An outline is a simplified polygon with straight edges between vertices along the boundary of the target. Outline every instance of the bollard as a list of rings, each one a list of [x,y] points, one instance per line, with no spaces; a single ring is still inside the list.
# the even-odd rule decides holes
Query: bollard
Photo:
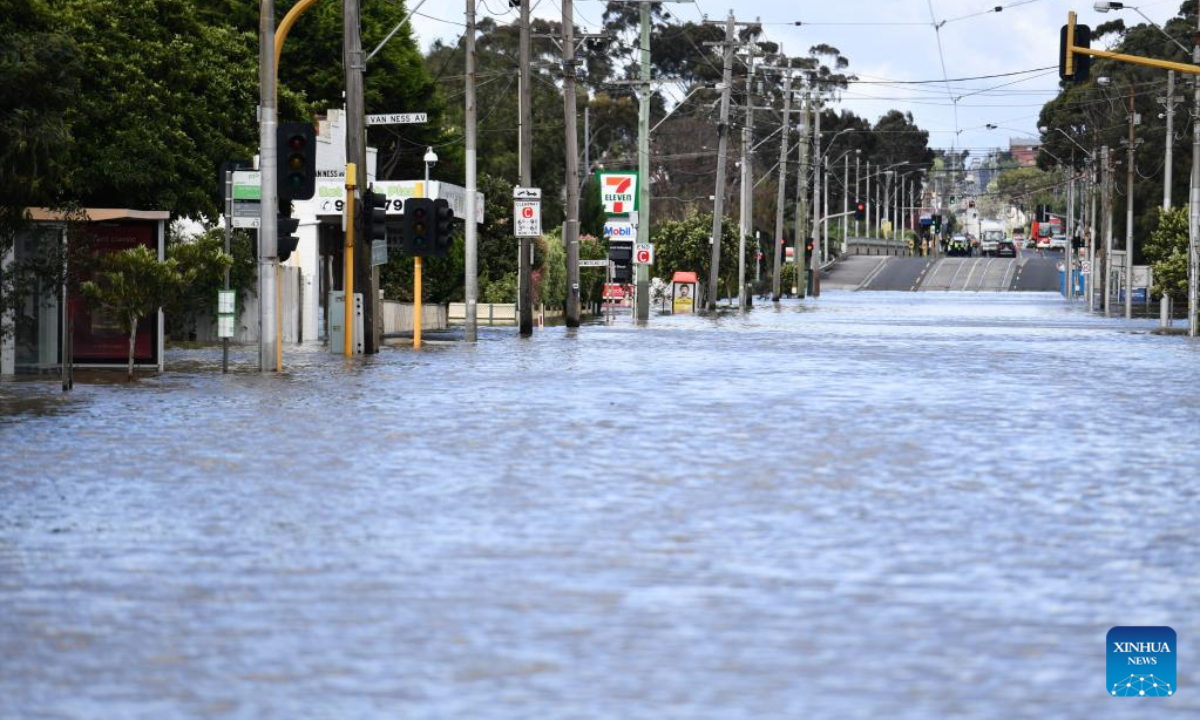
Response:
[[[1172,323],[1172,316],[1171,299],[1168,295],[1164,294],[1160,300],[1160,327],[1165,328],[1171,327]]]

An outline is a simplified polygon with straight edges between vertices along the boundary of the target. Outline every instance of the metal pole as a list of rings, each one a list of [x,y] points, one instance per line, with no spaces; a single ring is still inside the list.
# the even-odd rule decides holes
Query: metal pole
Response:
[[[1103,307],[1106,318],[1111,316],[1112,284],[1112,255],[1114,235],[1114,206],[1112,194],[1114,189],[1113,172],[1114,168],[1108,147],[1104,145],[1102,152],[1104,171],[1104,191],[1105,249],[1103,261],[1104,269],[1102,278],[1104,291],[1103,300]]]
[[[530,0],[521,0],[519,22],[519,90],[518,95],[519,113],[518,118],[519,128],[518,141],[520,186],[532,187],[532,129],[530,55]],[[532,238],[523,237],[518,240],[519,252],[519,299],[519,335],[530,336],[533,331],[532,264]],[[570,183],[574,178],[567,178]]]
[[[1098,240],[1097,224],[1097,206],[1099,163],[1096,156],[1093,152],[1089,180],[1088,213],[1088,266],[1089,270],[1086,277],[1086,291],[1089,312],[1095,312],[1096,244]]]
[[[855,168],[855,198],[857,203],[861,195],[860,186],[862,181],[862,177],[860,169],[860,165],[861,159],[856,151]],[[854,227],[855,231],[855,237],[861,236],[861,222],[856,218]],[[864,210],[866,209],[864,203]]]
[[[1190,193],[1189,226],[1188,301],[1188,335],[1193,338],[1197,337],[1198,331],[1198,287],[1200,283],[1200,77],[1194,78],[1193,145]],[[1200,65],[1200,32],[1198,32],[1193,50],[1193,62]],[[1200,12],[1196,20],[1200,31]]]
[[[343,281],[344,301],[343,336],[343,353],[348,359],[354,355],[354,298],[355,276],[353,261],[355,246],[355,200],[357,189],[357,166],[353,163],[347,163],[345,174],[345,214],[346,224],[343,266],[344,277]]]
[[[809,146],[811,127],[810,115],[811,107],[811,92],[806,83],[804,108],[801,117],[801,133],[798,150],[797,177],[795,193],[793,268],[797,289],[797,296],[803,300],[807,293],[805,239],[808,233],[807,223],[809,215],[807,206],[808,196]]]
[[[1125,263],[1125,273],[1123,285],[1125,293],[1125,316],[1127,320],[1132,318],[1132,275],[1133,253],[1133,224],[1134,220],[1133,197],[1135,154],[1135,115],[1134,92],[1131,85],[1129,92],[1129,130],[1127,164],[1126,230]]]
[[[564,223],[563,241],[566,247],[567,276],[566,325],[572,328],[579,327],[581,311],[580,303],[579,236],[579,189],[576,90],[576,74],[573,17],[573,0],[562,0],[562,12],[564,91],[564,124],[566,139],[566,215]]]
[[[787,162],[791,125],[792,72],[788,70],[784,77],[783,120],[783,127],[781,132],[779,170],[777,190],[777,203],[773,244],[772,300],[778,303],[781,297],[781,270],[783,250],[784,223],[787,175]]]
[[[1070,175],[1067,187],[1068,197],[1067,201],[1066,244],[1064,251],[1064,287],[1063,291],[1064,297],[1070,300],[1074,298],[1074,288],[1072,284],[1073,258],[1074,250],[1073,246],[1075,214],[1075,169],[1074,165],[1075,155],[1074,147],[1072,148],[1071,157]]]
[[[232,227],[233,197],[233,172],[227,170],[225,178],[225,195],[226,201],[224,231],[224,251],[228,257],[230,254]],[[229,349],[227,337],[222,337],[222,373],[228,373],[228,353]],[[230,268],[226,267],[224,273],[224,280],[223,289],[230,290]],[[236,326],[236,314],[235,316],[235,328]]]
[[[478,290],[477,261],[478,253],[476,216],[477,191],[476,84],[475,42],[476,38],[475,5],[476,0],[465,0],[465,18],[466,22],[465,39],[465,164],[465,187],[466,203],[464,265],[465,336],[467,342],[476,342],[478,321],[477,310]]]
[[[732,61],[735,38],[734,16],[731,10],[726,19],[726,35],[723,47],[723,83],[718,130],[718,150],[712,233],[710,237],[711,249],[711,258],[708,297],[706,301],[707,309],[711,311],[716,309],[717,301],[725,190],[726,157],[728,138],[728,124],[732,78]]]
[[[841,192],[843,201],[842,216],[840,223],[842,232],[842,252],[844,253],[847,246],[848,232],[847,234],[848,222],[848,204],[849,156],[848,151],[844,156],[844,160],[843,183]]]
[[[639,102],[639,128],[638,145],[639,151],[638,204],[638,222],[637,235],[639,244],[648,244],[650,240],[651,218],[650,173],[650,151],[651,57],[650,53],[651,35],[651,6],[649,2],[640,2],[640,71]],[[650,308],[649,287],[650,266],[637,264],[635,268],[637,313],[637,321],[643,323],[648,321]]]
[[[753,99],[752,88],[754,69],[754,56],[752,51],[748,58],[748,66],[746,80],[746,96],[745,123],[742,129],[741,163],[740,170],[741,185],[740,190],[738,264],[738,307],[745,312],[747,308],[746,288],[745,245],[746,238],[751,230],[752,224],[750,216],[750,196],[752,192],[753,181],[750,169],[750,151],[752,140],[753,110]]]
[[[356,197],[361,196],[361,190],[370,185],[370,169],[367,164],[365,133],[365,114],[363,90],[363,75],[365,64],[361,44],[360,0],[343,0],[346,95],[346,162],[354,163],[362,177],[357,184]],[[382,314],[380,310],[378,268],[371,265],[371,244],[367,238],[363,242],[355,242],[353,264],[357,284],[362,285],[363,305],[363,353],[370,354],[378,353],[382,330]]]
[[[816,272],[819,265],[818,259],[820,246],[819,239],[821,210],[822,210],[821,193],[823,178],[821,174],[822,166],[821,133],[821,118],[822,104],[818,93],[814,101],[812,110],[813,114],[813,160],[812,164],[813,180],[813,194],[812,223],[811,230],[814,240],[814,249],[812,258],[806,258],[807,264],[813,274],[813,295],[817,297],[816,288]]]
[[[1166,113],[1166,130],[1163,198],[1162,209],[1170,209],[1172,201],[1173,153],[1174,131],[1173,119],[1175,106],[1175,71],[1171,69],[1168,73],[1167,95],[1165,99]],[[1160,102],[1164,101],[1160,98]]]
[[[277,224],[278,204],[276,174],[277,149],[276,144],[276,126],[274,48],[274,0],[262,0],[260,10],[260,142],[261,214],[258,235],[258,283],[260,343],[259,354],[260,372],[269,372],[275,365],[276,358],[275,309],[275,289],[277,258]]]
[[[829,222],[829,162],[829,158],[827,154],[822,159],[823,185],[822,183],[822,244],[821,259],[822,263],[828,258],[829,252],[828,238]]]

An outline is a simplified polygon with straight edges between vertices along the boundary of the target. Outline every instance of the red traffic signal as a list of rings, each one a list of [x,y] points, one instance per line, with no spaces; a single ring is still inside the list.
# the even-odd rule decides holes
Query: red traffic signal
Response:
[[[277,129],[277,164],[276,190],[280,203],[311,199],[315,193],[315,132],[311,123],[283,123]]]
[[[865,220],[865,216],[866,206],[864,202],[858,201],[855,206],[854,215],[854,219],[857,221],[861,221]]]

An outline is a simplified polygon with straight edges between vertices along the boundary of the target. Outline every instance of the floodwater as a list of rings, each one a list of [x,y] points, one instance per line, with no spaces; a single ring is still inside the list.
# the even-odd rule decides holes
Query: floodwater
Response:
[[[282,376],[254,374],[252,348],[234,353],[238,373],[220,375],[218,350],[172,351],[166,374],[133,384],[90,378],[64,398],[53,379],[0,383],[0,717],[7,718],[840,718],[1075,718],[1196,717],[1200,711],[1200,395],[1200,343],[1150,333],[1152,322],[1098,319],[1050,294],[826,293],[824,298],[714,317],[655,317],[646,329],[627,322],[542,330],[524,342],[510,329],[485,330],[479,343],[395,349],[352,363],[314,348],[290,353]],[[1164,699],[1110,698],[1105,691],[1105,633],[1115,625],[1170,625],[1178,632],[1179,693]]]

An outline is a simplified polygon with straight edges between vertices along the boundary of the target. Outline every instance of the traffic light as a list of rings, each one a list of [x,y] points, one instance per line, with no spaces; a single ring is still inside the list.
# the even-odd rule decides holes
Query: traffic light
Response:
[[[861,221],[865,220],[866,204],[861,201],[857,201],[855,206],[854,215],[854,221]]]
[[[1060,79],[1065,82],[1084,82],[1089,76],[1091,59],[1090,55],[1075,52],[1076,49],[1090,49],[1090,27],[1086,25],[1079,25],[1075,23],[1076,15],[1071,11],[1068,15],[1068,23],[1061,28],[1060,37],[1059,70]]]
[[[805,239],[805,256],[809,258],[813,257],[814,249],[814,239],[810,237]]]
[[[373,241],[387,241],[387,225],[386,209],[388,201],[385,195],[373,191],[373,185],[363,193],[362,204],[363,209],[362,216],[363,227],[368,240]]]
[[[286,261],[297,248],[299,240],[297,233],[299,222],[299,218],[293,218],[286,214],[280,213],[277,217],[277,256],[280,262]]]
[[[438,199],[433,202],[432,241],[433,250],[432,255],[438,257],[448,256],[453,243],[453,226],[454,214],[447,199]]]
[[[941,214],[935,214],[931,216],[932,222],[932,229],[935,234],[940,233],[942,218]]]
[[[431,223],[433,212],[433,200],[426,198],[409,198],[404,202],[402,244],[402,254],[414,257],[425,257],[432,255],[431,228]]]
[[[283,123],[277,129],[277,175],[276,182],[278,198],[281,204],[294,200],[307,200],[312,198],[315,192],[315,159],[316,153],[315,132],[311,123]]]

